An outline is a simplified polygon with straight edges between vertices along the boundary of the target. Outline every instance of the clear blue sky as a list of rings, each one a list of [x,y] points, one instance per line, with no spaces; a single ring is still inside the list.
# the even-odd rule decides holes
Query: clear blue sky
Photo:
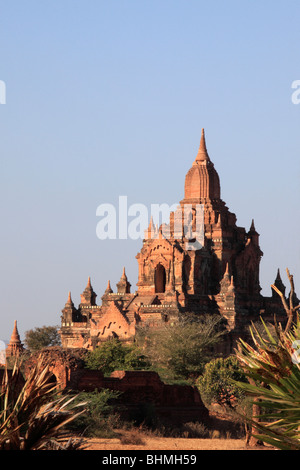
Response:
[[[231,211],[236,214],[238,225],[249,228],[253,217],[264,254],[261,264],[261,283],[264,295],[270,295],[278,266],[287,285],[286,266],[295,275],[296,290],[300,296],[300,273],[299,258],[300,106],[292,103],[292,82],[300,79],[300,4],[298,0],[273,1],[129,0],[25,0],[0,0],[0,79],[6,83],[6,104],[0,104],[0,189],[1,193],[0,286],[0,339],[9,339],[16,318],[22,340],[26,330],[39,326],[60,324],[60,315],[70,289],[76,306],[90,276],[99,304],[109,278],[114,290],[124,265],[134,292],[138,271],[135,256],[142,246],[141,240],[99,240],[96,236],[96,207],[103,203],[117,204],[119,195],[127,195],[129,204],[176,203],[183,198],[185,176],[197,153],[202,127],[205,127],[208,151],[221,179],[221,196]]]

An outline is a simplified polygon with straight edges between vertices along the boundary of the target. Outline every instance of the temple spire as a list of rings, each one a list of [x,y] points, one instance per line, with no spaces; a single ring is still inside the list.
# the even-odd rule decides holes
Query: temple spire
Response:
[[[285,295],[285,292],[286,288],[282,281],[282,279],[280,274],[280,270],[278,267],[277,273],[276,280],[275,278],[274,284],[277,288],[278,289]],[[272,290],[272,296],[275,297],[277,296],[277,293],[274,292],[274,290]]]
[[[130,289],[131,285],[128,281],[125,271],[125,267],[124,266],[122,275],[119,282],[118,284],[117,282],[117,290],[119,294],[121,293],[123,294],[130,293]]]
[[[226,269],[224,275],[225,276],[229,276],[229,264],[227,261],[226,265]]]
[[[67,304],[73,305],[73,302],[71,297],[71,293],[69,290]]]
[[[14,324],[14,328],[12,333],[10,342],[13,343],[11,342],[17,343],[15,342],[20,342],[20,338],[17,327],[17,322],[15,319]]]
[[[251,232],[255,232],[256,230],[255,231],[254,219],[252,219],[252,224],[251,222],[250,230]]]
[[[14,326],[10,341],[6,349],[6,357],[17,356],[21,353],[23,352],[24,348],[22,343],[21,342],[19,334],[17,327],[17,322],[15,319],[14,324]]]
[[[106,287],[105,293],[112,293],[113,291],[111,287],[110,280],[108,280],[107,289]]]
[[[198,153],[195,160],[197,162],[209,161],[210,160],[208,154],[206,146],[205,135],[203,127],[201,133],[200,145],[198,151]]]
[[[87,285],[85,289],[81,295],[81,305],[97,306],[96,305],[96,299],[97,295],[93,290],[91,283],[91,279],[89,275]]]
[[[281,281],[282,281],[280,273],[280,269],[278,267],[277,273],[276,280]]]

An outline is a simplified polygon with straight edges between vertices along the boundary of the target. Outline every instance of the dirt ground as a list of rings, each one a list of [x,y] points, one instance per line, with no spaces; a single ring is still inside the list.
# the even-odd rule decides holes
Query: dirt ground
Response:
[[[112,450],[119,451],[130,451],[135,450],[148,451],[164,450],[175,451],[188,450],[186,451],[213,450],[273,450],[273,448],[266,446],[261,446],[253,448],[247,447],[245,437],[241,437],[239,432],[236,436],[236,424],[222,414],[214,412],[210,412],[210,416],[212,428],[218,430],[224,437],[229,430],[229,437],[217,438],[184,438],[158,437],[144,432],[140,430],[123,430],[116,431],[116,437],[111,439],[99,438],[92,438],[84,439],[82,446],[82,450],[97,450],[108,451]]]
[[[249,450],[245,446],[245,441],[236,439],[196,439],[192,438],[188,439],[180,438],[155,438],[143,437],[142,440],[144,442],[139,445],[131,444],[122,444],[120,439],[90,439],[83,444],[84,450],[120,450],[124,451],[129,450],[141,450],[145,451],[150,450],[220,450]]]

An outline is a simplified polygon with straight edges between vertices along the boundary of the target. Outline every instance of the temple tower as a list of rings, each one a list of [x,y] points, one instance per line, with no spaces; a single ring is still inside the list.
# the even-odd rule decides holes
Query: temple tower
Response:
[[[17,326],[17,322],[16,319],[14,322],[14,326],[10,341],[6,349],[6,357],[17,357],[24,351],[24,347],[20,339],[20,338]]]

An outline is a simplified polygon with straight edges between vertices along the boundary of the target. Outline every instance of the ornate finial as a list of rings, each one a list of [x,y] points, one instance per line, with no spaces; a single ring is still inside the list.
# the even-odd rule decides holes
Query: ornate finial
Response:
[[[22,353],[24,349],[22,342],[21,342],[17,327],[17,322],[15,319],[14,324],[14,328],[11,337],[10,341],[6,349],[6,357],[15,356],[15,357]]]
[[[257,231],[255,230],[254,219],[252,219],[251,228],[250,226],[250,231]]]
[[[202,127],[201,135],[200,144],[199,148],[198,153],[195,160],[197,162],[208,161],[210,160],[207,151],[205,137],[204,129]]]
[[[17,322],[15,319],[14,323],[14,327],[11,337],[10,343],[17,343],[15,342],[19,343],[20,342],[20,338],[17,327]]]
[[[280,280],[281,281],[280,269],[278,267],[277,273],[276,280]]]
[[[73,305],[73,302],[71,296],[71,292],[69,291],[68,295],[68,299],[66,303],[66,304],[71,305]]]
[[[88,282],[86,287],[81,295],[81,304],[95,306],[96,304],[96,299],[97,295],[93,290],[91,283],[91,279],[92,278],[88,277]]]
[[[151,216],[147,230],[145,230],[145,238],[148,239],[152,239],[155,233],[155,228],[153,220],[153,216],[151,214]]]
[[[229,275],[229,264],[227,261],[226,265],[226,269],[224,275],[225,277],[225,275]]]
[[[110,280],[108,280],[107,289],[106,287],[105,293],[112,293],[113,291],[110,284]]]
[[[229,286],[228,290],[233,291],[235,290],[233,276],[231,276],[230,286]]]
[[[119,282],[117,284],[118,293],[124,293],[122,294],[129,293],[130,293],[130,288],[131,284],[128,281],[125,271],[125,266],[123,269],[123,272]]]

